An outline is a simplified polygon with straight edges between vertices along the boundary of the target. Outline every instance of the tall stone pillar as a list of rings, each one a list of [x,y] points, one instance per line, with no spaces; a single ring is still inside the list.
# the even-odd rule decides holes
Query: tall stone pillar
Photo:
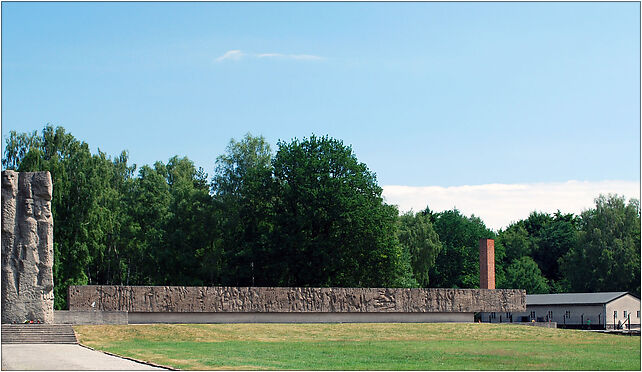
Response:
[[[480,255],[479,253],[480,267],[480,289],[495,289],[495,267],[494,244],[494,239],[480,239],[479,246]]]
[[[53,219],[51,209],[51,201],[53,193],[51,176],[49,172],[18,172],[7,170],[2,172],[2,284],[1,288],[2,310],[2,323],[22,323],[26,320],[53,324]]]

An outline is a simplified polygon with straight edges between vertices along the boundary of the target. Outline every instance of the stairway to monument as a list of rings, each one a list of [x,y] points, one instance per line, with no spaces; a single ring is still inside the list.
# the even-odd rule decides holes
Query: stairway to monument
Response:
[[[77,340],[75,334],[71,325],[39,324],[2,324],[0,337],[2,344],[22,344],[43,343],[66,344],[76,344]]]

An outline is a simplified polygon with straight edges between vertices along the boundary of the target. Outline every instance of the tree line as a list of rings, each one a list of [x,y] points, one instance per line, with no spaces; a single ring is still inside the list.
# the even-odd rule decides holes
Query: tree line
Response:
[[[437,287],[474,288],[479,286],[478,240],[484,238],[495,239],[497,288],[524,288],[529,293],[628,291],[640,295],[640,201],[613,195],[596,197],[595,206],[579,215],[536,213],[497,232],[488,229],[479,217],[463,215],[456,209],[436,213],[428,209],[400,214],[395,206],[386,204],[374,173],[358,160],[350,147],[329,136],[279,141],[275,152],[262,136],[247,135],[240,140],[231,140],[224,153],[217,158],[215,173],[211,178],[186,157],[173,156],[165,163],[158,161],[151,166],[129,164],[126,150],[112,158],[99,150],[92,155],[89,145],[59,127],[47,126],[40,132],[22,133],[11,132],[5,142],[2,167],[19,171],[51,171],[53,184],[55,308],[65,309],[68,285],[90,284],[151,285],[374,287]]]

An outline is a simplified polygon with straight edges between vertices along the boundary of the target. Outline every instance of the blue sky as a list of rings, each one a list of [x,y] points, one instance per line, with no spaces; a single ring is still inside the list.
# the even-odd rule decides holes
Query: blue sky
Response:
[[[212,175],[215,161],[231,138],[240,138],[247,132],[264,135],[275,148],[277,140],[327,134],[351,144],[358,158],[376,173],[381,185],[454,187],[464,185],[563,183],[572,180],[591,182],[618,180],[640,184],[640,3],[6,3],[2,4],[2,133],[39,130],[47,123],[62,126],[92,146],[113,155],[128,149],[131,162],[141,165],[169,159],[173,155],[187,156]]]

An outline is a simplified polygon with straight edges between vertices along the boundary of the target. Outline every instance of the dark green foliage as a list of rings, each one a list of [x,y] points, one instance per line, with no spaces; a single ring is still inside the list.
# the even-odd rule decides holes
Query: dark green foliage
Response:
[[[567,253],[569,249],[577,244],[577,222],[575,217],[571,214],[563,215],[558,211],[540,228],[539,233],[535,235],[536,241],[533,246],[532,257],[541,269],[543,275],[553,281],[557,281],[561,279],[562,275],[559,268],[559,260]]]
[[[224,155],[218,156],[216,172],[212,184],[216,206],[220,213],[220,227],[221,258],[224,269],[221,273],[221,280],[223,284],[246,286],[253,285],[266,286],[276,284],[274,268],[281,259],[274,256],[271,243],[273,203],[273,189],[271,161],[272,157],[269,145],[262,136],[257,138],[248,133],[241,141],[231,140]]]
[[[274,242],[277,255],[282,260],[278,270],[280,285],[331,286],[359,287],[364,286],[390,286],[403,275],[401,267],[402,251],[395,234],[396,208],[384,204],[381,195],[382,189],[377,185],[375,175],[362,163],[358,162],[350,147],[335,139],[313,136],[302,141],[294,140],[289,143],[280,142],[278,151],[273,162],[276,191],[274,221]]]
[[[179,285],[202,285],[212,280],[210,272],[218,270],[216,266],[208,266],[212,263],[211,250],[214,245],[215,229],[210,228],[214,225],[214,216],[207,178],[201,169],[197,170],[188,158],[172,157],[166,165],[161,162],[156,162],[153,168],[146,166],[141,167],[138,177],[133,180],[124,196],[127,207],[127,213],[123,218],[126,226],[121,235],[126,243],[122,248],[125,253],[119,265],[125,269],[119,278],[122,284]]]
[[[532,253],[532,247],[533,243],[530,238],[529,234],[522,223],[511,224],[505,231],[499,233],[498,238],[498,242],[501,242],[505,248],[506,255],[505,259],[507,263],[525,256],[530,256]]]
[[[150,285],[159,283],[163,283],[163,271],[164,267],[160,267],[161,262],[165,262],[167,253],[165,228],[169,220],[169,209],[171,198],[166,180],[165,166],[160,162],[156,162],[153,169],[146,165],[140,168],[138,176],[133,184],[128,199],[130,208],[129,213],[131,217],[129,226],[131,243],[128,253],[128,270],[126,282],[130,284]]]
[[[536,288],[540,293],[554,292],[568,292],[568,282],[562,273],[559,265],[564,255],[577,244],[578,230],[578,218],[571,214],[563,214],[558,211],[553,215],[537,212],[531,213],[527,219],[511,224],[506,230],[499,233],[498,239],[506,248],[506,265],[514,266],[518,260],[524,257],[529,257],[536,264],[541,275],[546,281],[545,286],[532,284],[529,287]],[[508,283],[501,283],[504,288],[515,284],[515,280],[508,280]],[[548,288],[545,292],[543,288]]]
[[[214,241],[217,231],[214,211],[209,191],[207,176],[202,169],[196,169],[191,161],[185,157],[180,159],[176,156],[170,159],[166,167],[170,197],[169,216],[166,228],[166,250],[160,265],[165,268],[163,282],[169,285],[202,285],[206,283],[207,275],[201,276],[212,270],[216,271],[219,267],[206,265],[195,257],[215,246]]]
[[[413,276],[421,287],[428,287],[429,283],[429,270],[434,265],[437,255],[441,252],[442,248],[439,237],[434,229],[429,216],[422,213],[413,214],[412,211],[399,216],[399,225],[398,238],[405,252],[410,258]]]
[[[627,204],[624,198],[616,195],[600,196],[595,201],[595,208],[584,211],[581,215],[580,229],[578,243],[565,255],[562,265],[573,291],[583,292],[594,291],[630,291],[640,296],[640,206],[638,200],[632,199]]]
[[[511,264],[506,268],[505,279],[498,288],[504,288],[525,289],[528,294],[536,294],[549,293],[550,290],[546,278],[542,276],[541,271],[536,262],[530,256],[524,256],[518,259],[513,260]]]

